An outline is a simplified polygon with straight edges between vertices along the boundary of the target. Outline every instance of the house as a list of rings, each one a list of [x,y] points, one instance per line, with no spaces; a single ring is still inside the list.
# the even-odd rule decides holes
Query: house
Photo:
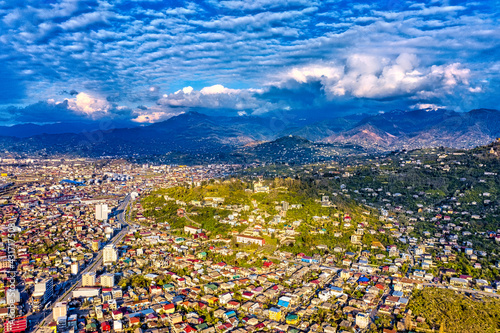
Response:
[[[219,296],[219,303],[223,305],[224,304],[228,303],[232,298],[233,294],[232,292],[228,292]]]
[[[185,226],[184,227],[184,232],[188,234],[194,235],[198,234],[202,232],[202,229],[189,225]]]
[[[276,321],[279,321],[281,318],[281,311],[280,309],[276,307],[273,307],[269,309],[269,319]]]
[[[230,309],[234,309],[235,310],[239,308],[240,307],[240,303],[237,301],[232,300],[227,303],[226,308]]]
[[[164,312],[168,314],[173,314],[175,311],[175,305],[171,303],[167,304],[164,304],[163,307]]]
[[[175,314],[170,317],[170,319],[172,324],[182,323],[180,322],[184,321],[182,319],[182,315],[180,314]]]
[[[450,280],[450,285],[452,285],[458,287],[468,287],[468,280],[461,278],[451,277]]]
[[[279,298],[278,302],[278,306],[286,308],[288,308],[290,305],[291,298],[287,296],[283,296]]]
[[[361,312],[356,315],[356,320],[355,318],[356,325],[362,329],[366,328],[370,323],[370,315],[367,313],[363,313]]]
[[[263,238],[250,236],[242,235],[241,234],[236,236],[236,241],[237,243],[250,244],[256,244],[260,246],[262,246],[265,244],[265,240]]]
[[[288,314],[285,319],[286,323],[290,325],[294,325],[298,324],[299,320],[299,318],[297,314]]]

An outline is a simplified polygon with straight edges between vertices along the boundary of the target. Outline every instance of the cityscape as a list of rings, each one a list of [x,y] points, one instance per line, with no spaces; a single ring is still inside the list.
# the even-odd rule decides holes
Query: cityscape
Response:
[[[397,153],[363,160],[356,157],[340,162],[316,163],[296,166],[224,165],[187,166],[138,164],[116,159],[2,159],[2,216],[4,225],[14,224],[17,270],[15,289],[5,288],[3,303],[16,305],[16,324],[31,332],[60,331],[145,331],[150,332],[301,331],[322,332],[431,330],[441,326],[425,303],[427,297],[451,297],[453,302],[460,302],[455,293],[463,294],[471,302],[485,302],[491,318],[499,308],[500,234],[497,230],[500,140],[476,151],[439,148]],[[9,308],[0,308],[4,317],[9,315]],[[10,268],[6,255],[1,267]]]
[[[500,32],[498,3],[455,0],[381,1],[241,0],[25,0],[0,2],[0,333],[322,333],[500,333]]]

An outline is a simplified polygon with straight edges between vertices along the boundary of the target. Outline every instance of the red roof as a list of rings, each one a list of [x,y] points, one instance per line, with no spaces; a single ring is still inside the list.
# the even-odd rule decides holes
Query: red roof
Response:
[[[186,333],[195,332],[196,332],[196,329],[195,329],[189,325],[188,324],[184,330]]]
[[[164,304],[163,307],[164,310],[174,309],[175,307],[176,306],[172,303],[168,304]]]

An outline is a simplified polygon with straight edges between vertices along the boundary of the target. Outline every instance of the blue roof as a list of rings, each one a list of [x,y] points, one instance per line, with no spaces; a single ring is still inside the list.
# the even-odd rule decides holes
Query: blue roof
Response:
[[[360,277],[358,281],[361,282],[367,282],[370,280],[366,277],[362,276],[363,277]]]
[[[237,313],[233,310],[227,312],[224,314],[228,317],[235,316],[236,314]]]
[[[279,300],[278,302],[278,306],[280,306],[288,308],[289,306],[289,302],[283,301],[284,300]]]
[[[85,186],[85,183],[77,181],[66,179],[64,179],[60,181],[60,184],[65,183],[67,183],[79,186]]]

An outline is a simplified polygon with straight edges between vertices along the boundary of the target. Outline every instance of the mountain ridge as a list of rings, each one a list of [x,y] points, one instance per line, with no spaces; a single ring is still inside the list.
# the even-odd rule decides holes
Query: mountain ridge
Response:
[[[409,111],[397,110],[373,115],[365,114],[328,119],[302,126],[292,122],[288,123],[275,118],[248,116],[235,117],[213,116],[197,112],[188,112],[151,125],[128,128],[120,128],[79,133],[41,134],[27,138],[11,137],[0,134],[0,147],[3,151],[32,153],[43,152],[49,154],[74,154],[84,156],[110,156],[162,155],[175,151],[199,154],[227,154],[236,150],[251,149],[286,136],[299,137],[318,144],[350,145],[380,152],[393,150],[443,146],[454,148],[470,148],[488,143],[500,136],[500,111],[491,109],[476,109],[463,113],[441,109],[439,110],[413,110]],[[306,144],[296,141],[296,146]]]

